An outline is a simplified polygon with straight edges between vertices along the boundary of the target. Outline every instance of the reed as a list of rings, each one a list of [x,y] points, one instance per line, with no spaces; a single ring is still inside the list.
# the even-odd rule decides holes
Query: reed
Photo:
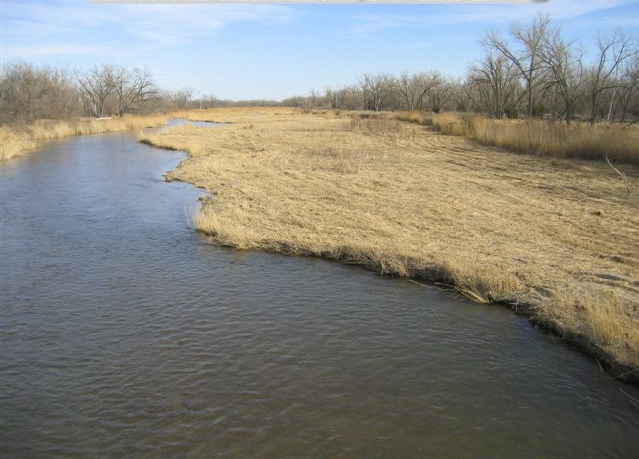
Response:
[[[448,113],[432,115],[428,124],[443,134],[463,136],[476,141],[483,145],[494,146],[507,149],[515,152],[560,158],[575,158],[605,161],[607,157],[611,162],[639,165],[639,129],[635,126],[625,126],[617,124],[597,124],[593,126],[587,123],[575,122],[569,124],[550,121],[534,120],[529,121],[515,120],[496,120],[474,115]]]
[[[168,115],[160,115],[140,116],[130,115],[125,117],[99,120],[93,119],[85,119],[58,121],[39,121],[33,124],[24,126],[0,126],[0,133],[2,144],[1,159],[6,160],[24,154],[38,147],[39,142],[73,136],[113,132],[128,130],[135,130],[162,125],[168,121]]]

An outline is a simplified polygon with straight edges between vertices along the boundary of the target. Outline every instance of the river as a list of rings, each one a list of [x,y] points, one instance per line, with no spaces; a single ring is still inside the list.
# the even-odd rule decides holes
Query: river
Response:
[[[614,380],[591,360],[537,329],[505,308],[475,304],[447,292],[328,261],[222,248],[211,245],[187,223],[202,192],[186,184],[162,182],[162,173],[176,166],[185,155],[140,144],[130,132],[79,137],[50,142],[33,154],[3,163],[1,194],[0,453],[7,458],[90,457],[372,458],[459,457],[639,457],[639,412],[630,397],[639,398],[639,389]]]

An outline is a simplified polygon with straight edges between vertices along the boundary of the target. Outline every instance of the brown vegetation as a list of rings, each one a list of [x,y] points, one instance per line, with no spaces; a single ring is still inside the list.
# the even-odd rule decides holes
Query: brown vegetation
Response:
[[[134,130],[157,126],[166,123],[168,117],[164,115],[136,116],[131,115],[112,119],[83,119],[64,121],[39,121],[29,125],[19,126],[0,126],[0,159],[5,160],[23,154],[37,147],[39,141],[44,141],[72,136],[130,130]]]
[[[549,121],[535,120],[526,121],[489,119],[478,115],[449,113],[428,115],[417,112],[401,112],[390,115],[398,119],[430,126],[444,134],[463,136],[476,141],[483,145],[505,148],[515,152],[562,158],[576,158],[604,160],[608,158],[613,162],[639,165],[639,127],[616,124],[599,124],[575,123],[567,124]]]
[[[356,119],[327,112],[319,116],[280,109],[225,109],[190,113],[192,119],[226,122],[233,124],[202,128],[186,126],[143,136],[143,141],[162,147],[188,151],[189,157],[166,179],[186,180],[211,191],[216,195],[204,201],[195,219],[196,226],[217,244],[246,249],[255,249],[328,258],[362,265],[381,273],[440,282],[455,287],[468,296],[482,302],[497,301],[533,311],[535,319],[562,333],[589,342],[611,360],[639,369],[639,202],[635,192],[628,194],[616,173],[604,162],[538,158],[478,145],[462,138],[438,134],[420,126],[387,119]],[[632,191],[639,189],[639,168],[622,166]]]

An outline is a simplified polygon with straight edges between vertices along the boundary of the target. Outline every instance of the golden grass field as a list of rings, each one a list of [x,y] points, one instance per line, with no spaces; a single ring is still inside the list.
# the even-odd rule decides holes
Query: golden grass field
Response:
[[[610,161],[639,165],[639,127],[634,125],[629,126],[617,124],[600,123],[592,126],[588,123],[580,122],[565,123],[537,120],[496,120],[477,115],[452,113],[428,114],[417,112],[399,112],[391,115],[398,119],[429,126],[444,134],[463,136],[484,145],[506,148],[515,152],[563,158],[575,158],[605,160],[606,156]]]
[[[203,127],[183,126],[156,133],[141,134],[141,141],[162,147],[187,151],[189,156],[176,170],[167,173],[167,179],[188,181],[213,192],[215,197],[205,199],[195,218],[196,227],[221,245],[321,257],[362,265],[381,273],[446,283],[479,302],[497,301],[531,309],[536,318],[559,333],[588,341],[612,361],[639,369],[639,168],[631,165],[620,166],[632,191],[628,194],[620,176],[604,162],[550,158],[514,154],[500,149],[478,145],[461,137],[443,135],[421,125],[389,119],[361,119],[345,113],[304,114],[293,109],[221,109],[181,114],[192,119],[232,123],[224,126]]]
[[[139,116],[130,115],[120,118],[116,118],[100,120],[92,119],[82,119],[67,121],[41,121],[31,125],[19,127],[0,126],[0,157],[3,161],[26,153],[38,147],[39,142],[71,136],[111,132],[152,127],[166,123],[168,117],[163,115]]]

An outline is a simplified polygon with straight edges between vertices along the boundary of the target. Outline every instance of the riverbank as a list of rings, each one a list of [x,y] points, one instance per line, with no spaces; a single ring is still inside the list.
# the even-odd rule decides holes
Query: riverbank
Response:
[[[28,153],[39,146],[39,142],[73,136],[141,129],[165,124],[170,118],[166,115],[153,115],[143,116],[130,115],[119,118],[101,119],[85,119],[58,121],[39,121],[31,125],[19,126],[0,126],[0,160],[5,160]]]
[[[216,194],[215,198],[205,200],[195,218],[196,227],[220,245],[329,258],[362,265],[381,273],[438,282],[456,287],[462,294],[481,302],[501,302],[529,312],[535,321],[598,352],[600,359],[619,366],[619,374],[639,366],[639,199],[627,192],[618,175],[604,163],[522,156],[468,142],[462,138],[438,134],[417,125],[391,120],[354,120],[345,116],[304,114],[288,109],[222,109],[188,114],[193,119],[232,123],[208,128],[180,127],[154,135],[146,134],[140,139],[156,146],[188,151],[189,156],[177,169],[167,174],[167,179],[189,181]],[[633,190],[639,188],[639,168],[625,165],[624,172]]]

